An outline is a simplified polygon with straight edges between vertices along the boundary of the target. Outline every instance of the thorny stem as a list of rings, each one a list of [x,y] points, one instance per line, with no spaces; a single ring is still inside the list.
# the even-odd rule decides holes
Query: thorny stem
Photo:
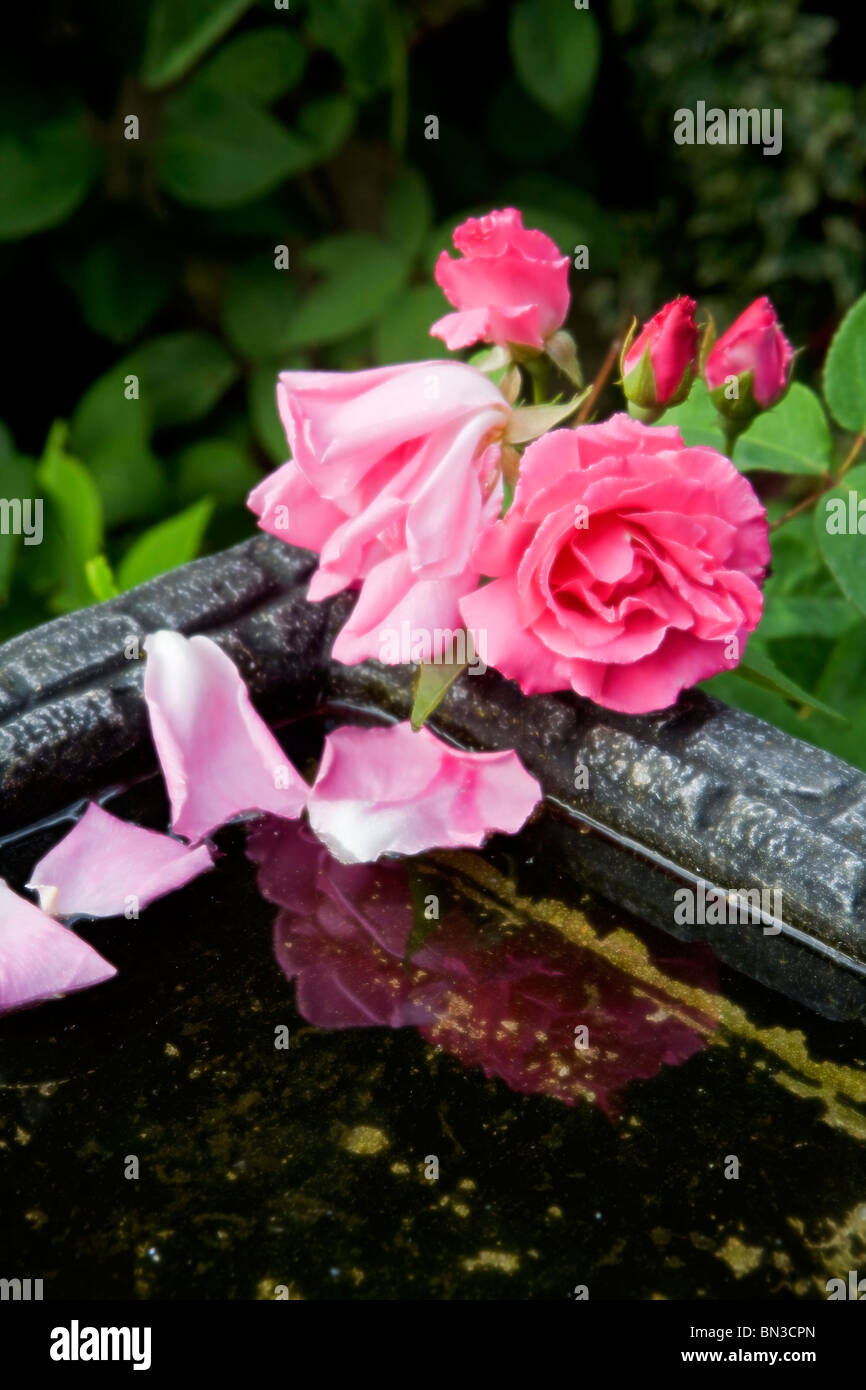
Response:
[[[607,354],[594,380],[590,393],[578,412],[575,423],[577,425],[584,423],[589,417],[618,359],[622,341],[621,336],[617,336],[611,344]]]
[[[825,493],[838,484],[853,464],[866,438],[866,430],[857,436],[847,456],[835,478],[829,478],[821,488],[808,496],[786,512],[783,516],[770,525],[769,529],[773,531],[777,529],[795,516],[808,509],[820,499]]]

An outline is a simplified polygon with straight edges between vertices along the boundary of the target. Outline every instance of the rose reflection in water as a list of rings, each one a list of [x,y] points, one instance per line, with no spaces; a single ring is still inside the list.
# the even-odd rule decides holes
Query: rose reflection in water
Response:
[[[328,1028],[416,1026],[426,1040],[520,1092],[545,1094],[570,1105],[589,1098],[615,1119],[619,1112],[617,1094],[631,1079],[654,1077],[663,1064],[678,1065],[702,1049],[715,1020],[705,1014],[671,1013],[659,996],[595,952],[571,944],[548,925],[533,925],[507,938],[480,927],[459,909],[448,910],[407,966],[403,964],[413,922],[408,869],[403,861],[347,866],[337,862],[304,825],[265,817],[249,834],[248,855],[259,864],[258,885],[264,897],[280,906],[274,937],[276,959],[289,980],[295,980],[298,1012],[314,1026]],[[693,947],[654,963],[671,976],[707,992],[717,985],[715,958],[709,950]],[[575,1030],[582,1024],[589,1030],[586,1050],[575,1047]]]

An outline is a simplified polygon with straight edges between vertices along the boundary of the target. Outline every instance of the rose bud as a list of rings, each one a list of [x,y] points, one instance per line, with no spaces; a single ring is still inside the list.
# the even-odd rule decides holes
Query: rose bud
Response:
[[[453,242],[462,258],[453,259],[443,250],[435,266],[435,279],[456,311],[438,320],[430,330],[432,335],[442,338],[453,352],[483,340],[504,347],[512,345],[540,352],[548,340],[561,328],[569,309],[568,271],[570,258],[562,256],[554,242],[542,231],[524,228],[520,212],[511,208],[468,219],[453,232]]]
[[[707,357],[704,370],[706,383],[717,410],[735,420],[746,420],[776,404],[786,392],[790,383],[794,352],[779,325],[775,310],[769,299],[765,296],[754,301],[716,342]]]
[[[627,341],[621,360],[622,385],[627,399],[642,410],[659,411],[683,401],[689,393],[696,370],[698,343],[698,329],[695,320],[695,301],[686,296],[680,296],[666,305],[647,322],[633,342]]]

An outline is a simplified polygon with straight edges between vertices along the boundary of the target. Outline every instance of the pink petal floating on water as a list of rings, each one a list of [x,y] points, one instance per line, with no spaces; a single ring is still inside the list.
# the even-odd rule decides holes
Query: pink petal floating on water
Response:
[[[4,881],[0,880],[0,1012],[100,983],[116,974],[116,970],[87,943],[10,889]]]
[[[253,810],[267,811],[286,818],[298,818],[306,803],[309,789],[251,703],[249,693],[234,663],[212,640],[200,635],[189,639],[177,632],[161,631],[147,637],[145,646],[148,656],[144,687],[153,736],[171,802],[173,830],[194,843],[241,813]]]
[[[180,887],[214,866],[210,852],[205,845],[192,850],[171,837],[119,820],[92,802],[74,828],[35,866],[28,887],[38,892],[42,910],[60,917],[82,914],[93,917],[110,917],[123,914],[131,895],[139,908],[159,897]]]
[[[491,831],[517,832],[541,799],[541,788],[521,764],[516,752],[470,753],[450,748],[424,727],[415,733],[407,722],[387,728],[370,729],[348,726],[336,730],[327,737],[319,771],[309,799],[308,811],[311,828],[342,863],[373,862],[385,853],[415,854],[434,847],[480,846]]]

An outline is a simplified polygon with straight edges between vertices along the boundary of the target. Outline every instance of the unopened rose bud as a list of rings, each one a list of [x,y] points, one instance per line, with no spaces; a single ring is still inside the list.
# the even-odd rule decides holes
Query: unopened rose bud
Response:
[[[570,258],[561,255],[554,242],[542,231],[524,228],[520,211],[510,208],[465,221],[453,234],[454,245],[462,257],[454,260],[443,250],[435,267],[435,280],[457,312],[446,315],[432,326],[430,334],[442,338],[453,352],[480,341],[541,352],[546,342],[561,328],[569,309],[568,271]]]
[[[790,383],[794,351],[779,325],[775,310],[769,299],[765,296],[754,301],[716,342],[707,357],[704,369],[706,383],[717,409],[732,420],[745,421],[776,404],[786,392]]]
[[[647,322],[635,340],[626,343],[621,362],[623,389],[628,400],[643,410],[659,411],[683,401],[690,391],[696,368],[698,345],[698,330],[695,320],[695,301],[685,296],[679,296],[665,306]]]

